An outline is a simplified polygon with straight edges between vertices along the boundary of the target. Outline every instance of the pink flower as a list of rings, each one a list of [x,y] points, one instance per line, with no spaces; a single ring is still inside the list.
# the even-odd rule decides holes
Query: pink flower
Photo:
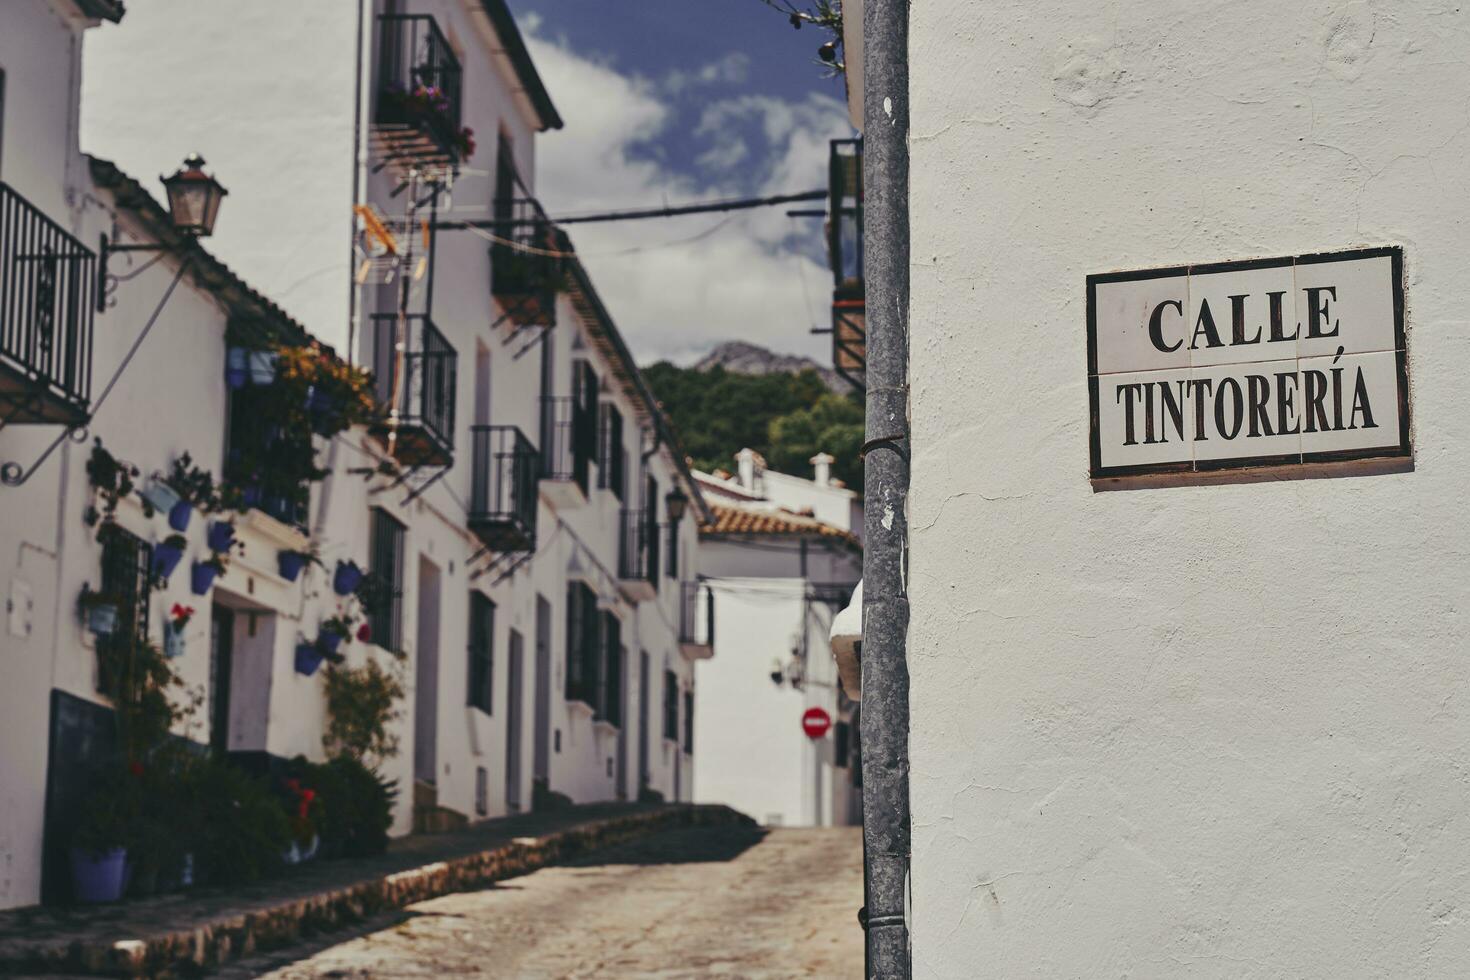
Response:
[[[369,623],[365,622],[357,629],[356,637],[360,642],[367,643],[371,641],[371,629]]]

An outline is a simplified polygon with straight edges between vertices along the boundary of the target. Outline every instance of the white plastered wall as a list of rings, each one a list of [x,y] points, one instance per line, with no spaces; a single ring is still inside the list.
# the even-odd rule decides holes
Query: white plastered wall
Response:
[[[1470,887],[1463,872],[1470,825],[1466,719],[1470,529],[1464,517],[1470,439],[1464,369],[1470,349],[1465,280],[1470,21],[1461,9],[1428,3],[971,3],[943,0],[912,6],[912,236],[911,757],[914,969],[917,976],[1461,977],[1470,971]],[[1398,475],[1095,493],[1088,483],[1084,276],[1113,269],[1327,250],[1361,244],[1404,245],[1416,469]]]

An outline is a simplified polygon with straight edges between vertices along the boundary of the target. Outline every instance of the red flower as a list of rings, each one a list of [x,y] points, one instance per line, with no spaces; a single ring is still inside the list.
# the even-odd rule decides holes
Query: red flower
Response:
[[[129,762],[128,768],[131,774],[136,777],[141,777],[144,772],[144,768],[140,761],[133,760]]]
[[[313,789],[308,788],[301,791],[301,796],[304,803],[309,803],[315,798],[316,794]]]
[[[365,622],[360,625],[356,635],[358,640],[365,643],[370,642],[371,638],[371,629],[369,623]]]

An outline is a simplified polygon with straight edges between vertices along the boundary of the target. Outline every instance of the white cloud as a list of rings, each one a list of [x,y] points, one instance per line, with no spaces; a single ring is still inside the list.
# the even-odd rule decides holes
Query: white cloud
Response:
[[[843,105],[821,94],[795,101],[748,95],[707,105],[691,134],[711,143],[699,162],[705,169],[699,176],[676,172],[648,155],[648,147],[679,123],[668,99],[670,79],[658,84],[619,71],[529,32],[527,43],[565,121],[565,128],[538,137],[536,190],[550,214],[632,207],[819,188],[826,182],[827,139],[849,134]],[[782,351],[812,355],[825,363],[830,357],[829,339],[808,334],[813,325],[825,326],[831,287],[830,271],[809,253],[820,234],[819,219],[786,217],[784,206],[743,212],[569,226],[572,237],[608,307],[640,361],[668,358],[687,363],[722,340],[743,339]],[[745,71],[743,56],[708,67],[714,82]],[[742,134],[753,128],[762,138],[767,152],[758,159]],[[680,80],[685,89],[703,78]]]

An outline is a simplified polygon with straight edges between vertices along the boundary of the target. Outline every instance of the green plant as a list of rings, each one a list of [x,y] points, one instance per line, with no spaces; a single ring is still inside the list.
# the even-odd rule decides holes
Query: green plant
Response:
[[[86,465],[86,472],[95,494],[101,498],[103,505],[100,515],[101,523],[98,533],[100,540],[106,529],[113,522],[119,501],[133,493],[139,472],[137,467],[120,461],[104,448],[100,438],[96,438]],[[90,524],[97,524],[100,517],[94,505],[88,508],[86,520]]]
[[[117,593],[108,591],[95,591],[84,589],[78,597],[79,608],[84,611],[101,606],[107,606],[120,607],[123,599]]]
[[[328,718],[327,730],[323,738],[323,745],[332,756],[347,756],[363,762],[380,762],[397,755],[399,738],[388,731],[388,726],[402,717],[397,704],[405,695],[400,669],[386,670],[371,658],[360,667],[348,668],[334,665],[327,670],[325,690]]]
[[[385,779],[358,759],[345,755],[335,757],[324,763],[313,763],[300,756],[292,760],[287,771],[290,777],[315,788],[321,808],[315,822],[324,857],[354,857],[382,853],[386,848],[397,791],[396,783]]]
[[[99,768],[89,781],[91,789],[78,808],[71,840],[73,846],[95,858],[119,847],[131,847],[136,833],[141,801],[140,777],[143,771],[138,763],[126,764],[119,760]]]
[[[206,514],[222,509],[220,489],[210,471],[194,465],[190,453],[184,452],[174,459],[164,480],[182,499]]]
[[[277,870],[282,864],[281,854],[291,843],[291,827],[285,811],[265,780],[252,777],[220,761],[211,760],[200,767],[197,792],[204,830],[197,857],[216,882],[223,884],[249,883]]]

